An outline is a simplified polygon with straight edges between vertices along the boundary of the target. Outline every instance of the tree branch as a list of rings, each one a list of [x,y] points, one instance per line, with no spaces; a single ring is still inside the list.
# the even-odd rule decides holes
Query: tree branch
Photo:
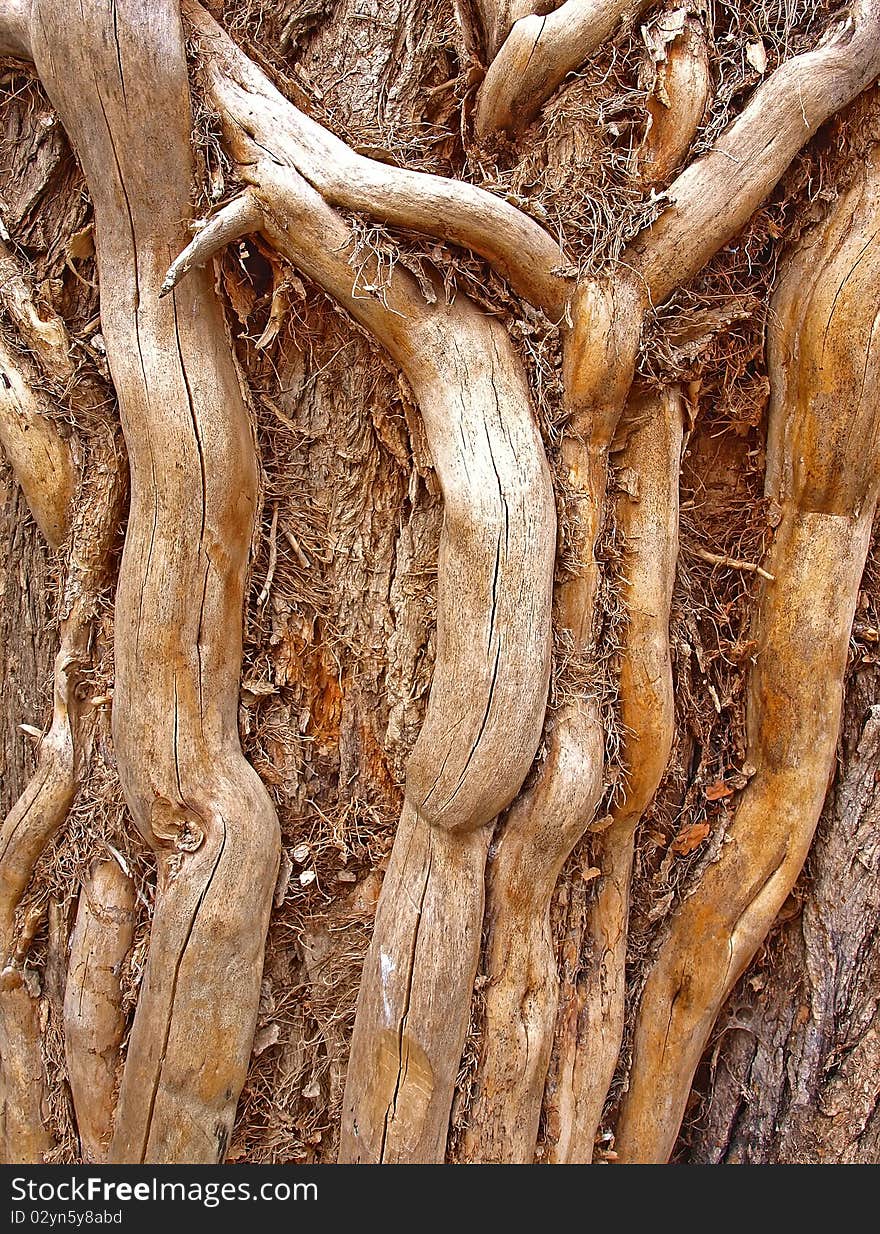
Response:
[[[831,31],[822,45],[781,65],[755,92],[743,112],[721,137],[712,151],[689,166],[667,190],[672,205],[629,246],[622,260],[642,275],[654,305],[659,305],[676,288],[695,276],[719,249],[739,231],[777,183],[798,152],[826,120],[872,84],[880,72],[880,4],[875,0],[856,0],[848,17]]]
[[[547,16],[529,15],[516,21],[490,66],[478,96],[475,130],[482,139],[499,130],[518,134],[527,126],[568,73],[580,67],[605,41],[621,21],[632,19],[648,7],[652,0],[568,0]]]
[[[505,201],[464,182],[398,168],[365,158],[289,103],[195,0],[182,0],[181,9],[192,31],[197,34],[208,88],[222,110],[237,116],[246,132],[299,172],[328,204],[365,213],[388,223],[459,244],[484,257],[525,298],[540,307],[556,322],[563,316],[572,283],[557,273],[567,262],[559,244],[535,221]]]

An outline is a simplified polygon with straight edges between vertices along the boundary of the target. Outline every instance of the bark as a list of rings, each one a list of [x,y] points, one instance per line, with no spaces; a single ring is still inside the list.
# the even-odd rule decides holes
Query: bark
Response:
[[[830,135],[819,127],[876,79],[879,11],[866,0],[837,15],[820,41],[815,13],[796,34],[745,46],[739,6],[725,7],[715,45],[694,14],[655,16],[644,38],[654,65],[647,95],[633,88],[642,3],[479,3],[455,9],[405,0],[378,21],[347,0],[324,14],[299,6],[128,0],[108,5],[0,3],[0,48],[33,63],[52,107],[18,74],[6,105],[11,168],[0,168],[4,215],[1,446],[55,559],[45,559],[16,495],[0,653],[22,700],[2,719],[9,816],[2,861],[6,990],[0,996],[3,1157],[137,1161],[304,1160],[511,1161],[666,1160],[685,1119],[678,1159],[861,1159],[873,1144],[873,1005],[857,985],[876,985],[866,940],[874,890],[869,871],[843,923],[840,844],[828,850],[828,888],[803,879],[804,922],[786,921],[722,1015],[716,1045],[692,1080],[720,1009],[786,900],[809,845],[833,767],[852,618],[860,648],[876,626],[872,564],[862,581],[875,497],[863,443],[873,443],[872,104],[858,104]],[[85,480],[116,413],[95,375],[107,356],[131,466],[131,506],[112,620],[97,572],[78,607],[69,586],[84,540]],[[843,836],[871,836],[872,677],[852,678],[841,778],[827,808]],[[766,498],[755,502],[754,475],[764,467],[758,307],[790,242],[799,241],[774,298]],[[53,637],[46,618],[51,587],[60,586],[59,705],[34,778],[18,719],[40,726]],[[67,915],[58,907],[81,887],[64,997]],[[728,532],[723,513],[745,493],[755,508]],[[107,518],[101,561],[111,571],[119,510]],[[766,557],[756,550],[765,506],[776,533]],[[28,627],[21,627],[22,570],[33,575]],[[749,82],[759,87],[727,128],[727,110]],[[737,1093],[762,1081],[768,1093],[745,1109]],[[62,125],[87,181],[64,162]]]

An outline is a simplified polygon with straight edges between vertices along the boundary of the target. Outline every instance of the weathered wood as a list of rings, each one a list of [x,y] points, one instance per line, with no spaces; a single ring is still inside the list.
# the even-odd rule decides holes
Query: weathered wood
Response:
[[[115,859],[95,861],[82,883],[76,922],[70,942],[70,955],[64,999],[64,1037],[68,1071],[83,1159],[88,1162],[105,1161],[110,1143],[120,1060],[120,1048],[127,1022],[123,1014],[120,969],[132,942],[135,898],[134,884]]]
[[[748,760],[756,770],[740,799],[718,860],[708,867],[696,890],[679,908],[652,967],[637,1015],[632,1069],[617,1128],[616,1147],[621,1162],[664,1162],[671,1152],[685,1108],[692,1078],[722,1003],[765,936],[798,875],[811,844],[833,770],[840,726],[843,684],[851,628],[870,538],[877,495],[878,402],[875,304],[871,295],[880,260],[880,155],[875,151],[867,167],[789,262],[774,301],[769,358],[773,386],[768,441],[768,487],[782,514],[766,564],[774,582],[764,582],[756,619],[757,659],[748,682]]]
[[[256,503],[256,469],[252,434],[211,281],[201,273],[160,303],[159,292],[167,265],[185,241],[192,173],[189,95],[178,5],[127,0],[105,8],[38,2],[33,5],[32,46],[38,70],[81,163],[94,201],[103,331],[131,465],[131,509],[116,600],[114,738],[121,779],[134,820],[157,854],[160,880],[149,957],[129,1045],[111,1153],[115,1161],[215,1161],[224,1155],[254,1036],[265,934],[278,860],[278,820],[260,781],[241,755],[237,727],[242,594]]]
[[[678,547],[678,487],[683,425],[682,395],[672,386],[659,393],[634,390],[626,409],[625,444],[614,461],[627,472],[629,490],[616,496],[616,514],[624,551],[622,599],[626,607],[619,686],[625,787],[612,809],[608,826],[597,836],[595,854],[601,874],[594,902],[589,906],[584,948],[588,957],[587,971],[576,988],[567,991],[561,1005],[554,1101],[558,1112],[560,1135],[549,1156],[558,1163],[591,1163],[597,1127],[616,1065],[624,1030],[627,940],[635,831],[665,772],[674,734],[674,700],[669,638],[669,619]]]

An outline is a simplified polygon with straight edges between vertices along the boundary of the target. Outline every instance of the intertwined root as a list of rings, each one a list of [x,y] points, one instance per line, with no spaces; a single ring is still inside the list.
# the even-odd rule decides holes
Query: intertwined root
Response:
[[[439,574],[437,662],[426,720],[407,772],[406,802],[364,972],[345,1102],[342,1160],[441,1160],[477,958],[490,825],[522,785],[540,738],[549,677],[554,500],[521,364],[505,330],[459,295],[450,305],[399,267],[364,295],[349,264],[356,245],[337,205],[470,247],[564,330],[564,383],[569,420],[561,451],[577,570],[556,588],[556,615],[578,658],[591,656],[597,591],[595,548],[605,504],[609,454],[630,390],[644,312],[693,275],[741,227],[820,123],[874,80],[880,67],[877,0],[857,0],[819,48],[785,64],[764,82],[737,122],[669,187],[670,207],[627,248],[620,266],[579,284],[556,241],[517,208],[475,187],[366,160],[289,104],[193,0],[180,5],[197,38],[206,90],[223,122],[227,149],[246,188],[189,242],[190,117],[178,4],[120,0],[107,8],[66,0],[0,4],[0,48],[33,58],[83,165],[95,205],[104,333],[131,461],[132,505],[117,603],[114,734],[122,781],[135,822],[155,851],[160,875],[149,962],[131,1035],[110,1156],[115,1160],[214,1160],[223,1154],[250,1049],[278,844],[277,823],[264,789],[241,755],[236,728],[242,591],[256,500],[254,447],[210,277],[198,269],[227,242],[256,229],[376,338],[407,377],[420,406],[446,505]],[[619,1129],[622,1156],[664,1155],[674,1136],[691,1072],[724,992],[750,955],[803,858],[830,768],[849,620],[874,504],[873,480],[852,456],[852,441],[873,440],[875,408],[865,393],[873,338],[853,293],[873,266],[873,171],[839,236],[829,222],[802,321],[784,288],[779,297],[771,471],[783,511],[759,616],[763,658],[753,674],[750,719],[755,778],[744,796],[722,860],[680,912],[650,980],[638,1029],[633,1083]],[[557,981],[547,913],[557,874],[590,820],[602,786],[603,733],[595,699],[569,699],[547,728],[547,757],[505,822],[489,879],[487,1023],[468,1147],[474,1159],[531,1160],[556,1015]],[[627,794],[603,840],[603,880],[590,924],[601,980],[563,1008],[558,1085],[562,1118],[556,1160],[586,1160],[620,1029],[623,950],[633,829],[661,773],[669,738],[668,589],[672,571],[678,403],[670,391],[650,435],[636,424],[627,447],[645,502],[619,511],[631,534],[630,635],[621,688],[632,765]],[[477,101],[478,131],[515,130],[641,0],[572,0],[543,17],[532,3],[479,3],[493,60]],[[0,1024],[6,1134],[37,1137],[25,1151],[43,1151],[33,1005],[18,1000]],[[679,78],[677,52],[667,66],[669,98],[678,90],[691,120],[677,129],[658,111],[653,138],[662,157],[643,177],[664,176],[682,157],[707,84],[695,56]],[[6,901],[4,951],[13,951],[11,904],[31,876],[31,849],[17,865],[17,823],[0,867],[16,886]],[[825,712],[805,698],[819,634],[830,642],[837,675],[825,680]],[[0,400],[0,421],[44,423],[23,375]],[[778,338],[818,340],[793,378]],[[50,539],[63,533],[64,500],[43,510],[35,490],[32,503]],[[102,1097],[88,1151],[105,1151],[108,1100]],[[66,462],[53,441],[44,450],[62,492]],[[112,1010],[102,1036],[112,1057],[119,1023]],[[792,699],[814,731],[792,734]],[[846,573],[843,590],[827,588],[840,557]],[[708,976],[693,964],[717,950],[719,963]],[[635,572],[653,534],[663,545]],[[582,1032],[600,1018],[603,1040]],[[828,286],[827,329],[817,327]],[[843,431],[847,407],[858,433]]]
[[[119,0],[111,7],[38,0],[32,6],[31,41],[36,66],[82,165],[94,203],[103,331],[131,465],[131,509],[116,602],[113,730],[120,776],[134,820],[155,851],[160,871],[149,958],[128,1048],[110,1157],[116,1161],[215,1161],[225,1148],[248,1062],[256,1019],[264,942],[278,858],[278,823],[265,789],[240,752],[237,728],[243,587],[257,498],[255,446],[211,280],[199,273],[172,296],[158,300],[164,272],[185,241],[192,176],[189,95],[179,8],[173,1]]]
[[[673,1148],[695,1070],[722,1002],[758,948],[794,883],[808,851],[834,767],[849,638],[876,505],[880,365],[875,294],[880,265],[880,161],[876,152],[867,168],[790,261],[775,298],[770,347],[772,402],[768,450],[768,490],[781,512],[756,617],[757,660],[748,680],[748,759],[756,771],[742,795],[719,857],[678,911],[650,973],[637,1018],[632,1071],[617,1130],[616,1151],[623,1162],[664,1162]]]
[[[614,1073],[624,1028],[625,970],[635,829],[656,791],[667,764],[674,733],[674,700],[669,638],[669,619],[678,545],[678,494],[682,431],[682,396],[676,387],[658,392],[633,392],[626,411],[625,442],[615,462],[627,472],[627,488],[616,501],[617,522],[625,544],[622,598],[628,614],[622,649],[619,694],[626,782],[623,797],[613,806],[610,823],[597,835],[595,853],[601,874],[595,900],[588,909],[587,936],[580,943],[588,962],[587,972],[560,1009],[560,1037],[555,1099],[560,1133],[550,1155],[553,1161],[589,1163],[605,1098]]]

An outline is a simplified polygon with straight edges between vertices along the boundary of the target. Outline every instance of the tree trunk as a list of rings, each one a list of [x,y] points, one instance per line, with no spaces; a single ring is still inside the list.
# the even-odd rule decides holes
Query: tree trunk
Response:
[[[0,0],[0,500],[0,671],[6,684],[0,724],[0,1156],[4,1161],[863,1162],[878,1159],[879,833],[873,790],[880,767],[880,582],[872,536],[880,418],[875,304],[880,18],[877,1],[708,5],[589,2],[194,0]]]

